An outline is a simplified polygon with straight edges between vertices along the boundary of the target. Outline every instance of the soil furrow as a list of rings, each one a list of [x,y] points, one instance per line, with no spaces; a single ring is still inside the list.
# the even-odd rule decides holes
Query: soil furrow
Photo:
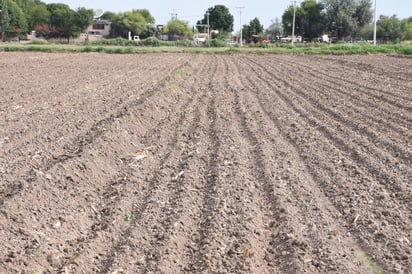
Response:
[[[321,186],[325,189],[330,189],[331,185],[329,184],[329,180],[324,180],[322,174],[316,172],[317,169],[311,165],[315,164],[318,166],[322,166],[325,159],[319,158],[317,159],[313,157],[317,152],[315,151],[321,152],[319,145],[313,152],[311,148],[308,152],[308,144],[305,144],[304,140],[305,136],[296,136],[295,134],[299,132],[298,128],[300,127],[296,128],[297,124],[292,123],[291,128],[285,126],[291,123],[279,124],[279,122],[284,119],[279,117],[271,115],[271,111],[264,107],[265,103],[274,105],[272,102],[277,102],[273,99],[273,90],[269,91],[268,89],[267,93],[269,93],[263,97],[262,91],[256,92],[256,96],[261,100],[262,107],[270,116],[273,122],[279,126],[280,126],[280,131],[284,131],[284,137],[290,141],[296,148],[302,156],[302,159],[307,159],[306,163],[308,164],[307,168],[310,170],[312,175]],[[371,247],[371,242],[376,242],[376,234],[372,232],[368,235],[363,235],[363,232],[358,230],[359,231],[355,231],[357,238],[362,242],[362,248],[369,252],[371,254],[373,254],[375,259],[387,265],[387,269],[399,269],[399,264],[405,265],[404,259],[399,259],[393,264],[394,262],[390,260],[385,259],[379,252],[382,250],[386,250],[387,254],[391,253],[396,254],[399,250],[399,245],[394,246],[390,247],[383,246],[381,241],[377,245],[380,247]],[[311,124],[312,130],[304,130],[307,132],[313,132],[313,128],[318,131],[319,124],[314,122],[307,117],[301,114],[297,116],[295,115],[301,111],[290,101],[291,96],[282,95],[281,91],[274,88],[275,94],[280,97],[281,100],[287,104],[287,109],[293,110],[294,113],[290,113],[290,117],[298,117],[292,120],[298,121],[300,120],[305,121],[302,126],[306,124]],[[397,224],[403,226],[403,228],[395,228],[394,226],[395,231],[390,234],[392,235],[406,235],[401,231],[408,231],[409,229],[406,222],[401,220],[403,219],[398,219]],[[345,208],[347,208],[348,204],[339,204],[335,204],[343,216],[348,216],[348,213]],[[371,224],[380,223],[385,226],[384,221],[377,219],[372,215],[365,218],[372,218],[369,220],[373,220],[369,224],[371,230],[373,229]],[[375,203],[382,199],[378,192],[374,192],[370,194],[374,197]],[[397,212],[403,212],[400,214],[400,218],[403,218],[403,216],[409,216],[409,210],[405,209]],[[346,218],[349,228],[354,219],[353,215]],[[324,137],[330,140],[336,140],[336,137],[329,134]],[[327,193],[326,194],[332,202],[336,203],[337,201]],[[359,204],[357,206],[361,205],[364,201],[362,196],[355,196],[361,199]],[[346,148],[340,147],[341,152],[345,154]],[[390,190],[391,187],[382,184],[386,182],[381,181],[382,185]],[[364,211],[367,212],[371,210],[367,205]],[[395,205],[392,205],[391,208],[398,208],[399,211],[399,206]],[[264,81],[269,87],[271,86],[269,81]],[[379,211],[386,210],[380,206]],[[343,146],[345,144],[342,142],[338,143]],[[254,76],[260,79],[265,80],[258,76]],[[336,146],[336,141],[334,141],[333,146]],[[348,196],[352,196],[352,194],[348,192]],[[363,173],[358,173],[357,177],[362,174]],[[362,166],[363,165],[361,162],[357,162]],[[365,212],[360,209],[359,212]],[[356,170],[357,166],[352,169]],[[397,192],[396,197],[398,196],[399,192]],[[281,111],[277,111],[278,113],[282,113]],[[326,133],[321,131],[323,135]],[[350,170],[350,163],[349,165],[349,172]],[[389,267],[390,264],[393,267]],[[346,182],[347,185],[349,182]],[[356,185],[353,186],[356,188]],[[375,212],[378,212],[376,209]],[[314,134],[315,136],[318,134]],[[381,237],[382,235],[378,236]]]
[[[147,99],[151,97],[159,90],[163,89],[168,78],[181,68],[187,65],[187,62],[186,62],[161,80],[158,84],[140,95],[138,99],[128,103],[128,105],[123,107],[117,112],[108,117],[101,120],[92,125],[84,135],[77,136],[72,143],[64,145],[64,151],[61,155],[55,156],[47,160],[41,165],[28,171],[28,173],[20,179],[26,182],[24,185],[18,182],[12,183],[14,187],[8,188],[8,184],[4,190],[0,192],[0,206],[4,203],[6,199],[10,199],[12,198],[23,190],[22,186],[32,187],[36,179],[36,173],[46,173],[57,164],[63,164],[68,160],[79,156],[83,153],[84,149],[100,137],[119,119],[120,119],[130,112],[128,108],[134,108],[144,103]]]
[[[328,67],[330,72],[334,73],[328,73],[323,69],[318,69],[318,66],[312,67],[300,62],[298,63],[296,59],[295,60],[289,59],[288,62],[294,62],[299,65],[310,69],[310,75],[318,77],[321,75],[329,79],[333,79],[333,83],[342,83],[342,85],[356,89],[360,94],[364,94],[371,98],[374,98],[379,101],[383,101],[395,107],[407,110],[412,110],[412,106],[409,106],[411,102],[410,96],[406,96],[402,93],[398,92],[400,87],[393,88],[389,85],[392,90],[387,92],[384,88],[377,88],[371,85],[366,85],[362,83],[364,82],[358,80],[356,81],[350,80],[360,76],[358,75],[363,73],[363,71],[357,68],[351,75],[351,70],[343,69],[338,66],[337,71],[333,71],[333,64],[327,63],[328,64],[323,63],[323,65]],[[410,87],[402,87],[401,91],[403,91],[407,93],[410,92]],[[385,78],[380,77],[379,82],[385,83]],[[392,85],[397,85],[397,81],[391,81]],[[371,81],[370,77],[365,77],[365,79]],[[344,73],[345,77],[341,77],[342,74],[340,72]],[[398,103],[399,100],[402,103]]]
[[[256,147],[255,156],[256,166],[261,166],[262,171],[256,173],[256,178],[263,182],[267,193],[275,193],[278,202],[277,210],[271,212],[280,215],[267,219],[271,220],[272,227],[276,227],[272,241],[275,247],[271,252],[277,267],[281,267],[281,272],[301,272],[309,271],[334,272],[340,273],[355,271],[348,268],[348,262],[356,260],[356,250],[361,250],[347,235],[347,230],[342,230],[341,226],[337,225],[339,213],[334,209],[310,175],[305,169],[304,160],[296,162],[297,154],[294,147],[286,143],[282,135],[268,126],[272,122],[265,109],[255,107],[260,105],[256,101],[254,92],[257,88],[256,82],[248,78],[243,78],[243,89],[241,93],[235,92],[241,126],[250,142]],[[337,254],[330,251],[334,249],[335,242],[334,238],[346,237]],[[362,268],[364,273],[370,272],[367,266],[359,262],[358,270]],[[305,229],[301,231],[295,230],[297,221],[304,225]],[[276,198],[268,197],[268,204]],[[311,238],[313,242],[306,242],[307,237]],[[301,170],[295,174],[293,170]],[[290,263],[290,256],[294,258]]]
[[[328,108],[328,110],[347,122],[349,121],[345,118],[350,113],[354,121],[368,122],[368,127],[380,133],[390,136],[390,140],[394,138],[394,132],[398,133],[396,137],[398,137],[400,141],[406,142],[410,139],[408,130],[409,126],[402,121],[405,118],[403,113],[398,114],[396,120],[393,114],[393,111],[389,112],[380,108],[376,110],[376,115],[369,115],[366,110],[375,109],[377,104],[373,104],[370,100],[364,100],[355,95],[354,92],[348,92],[336,85],[331,85],[330,81],[323,83],[324,80],[315,73],[310,72],[311,68],[303,73],[300,65],[295,67],[294,73],[286,73],[278,67],[268,65],[271,67],[266,71],[276,71],[276,75],[277,79],[283,79],[285,84],[293,83],[294,86],[300,86],[303,88],[300,90],[306,94],[311,90],[315,91],[315,97],[311,97],[315,103],[320,104],[317,102],[321,99],[324,101],[329,101],[333,109]],[[312,79],[316,79],[316,81],[308,80],[308,74],[310,74]],[[382,129],[390,129],[390,133],[389,130],[382,132]],[[348,95],[342,98],[342,94]],[[319,88],[319,85],[325,89]],[[350,122],[354,124],[356,128],[355,122]],[[308,85],[309,81],[312,85]],[[335,92],[339,89],[339,93]],[[340,105],[336,104],[340,101]],[[385,128],[381,126],[385,124]],[[402,125],[401,129],[398,125]],[[375,123],[370,123],[371,120]],[[292,77],[293,74],[295,78]]]
[[[326,109],[314,100],[307,96],[293,85],[285,81],[281,78],[275,78],[281,82],[292,92],[299,95],[302,99],[301,103],[296,102],[296,96],[292,102],[290,95],[282,91],[267,80],[261,77],[262,81],[265,81],[268,85],[278,89],[277,94],[297,113],[304,117],[313,128],[321,132],[331,140],[341,150],[349,153],[352,160],[360,166],[363,166],[366,171],[373,176],[384,186],[400,195],[401,200],[403,200],[411,206],[412,202],[409,197],[412,197],[409,190],[395,178],[396,174],[391,176],[391,170],[386,170],[386,167],[381,166],[380,163],[375,163],[369,159],[369,154],[377,154],[377,158],[386,158],[392,169],[399,170],[399,173],[406,174],[410,174],[410,166],[411,157],[400,148],[396,149],[403,155],[394,155],[405,161],[405,167],[399,166],[396,159],[390,160],[389,156],[381,156],[381,148],[374,145],[373,139],[370,145],[361,143],[355,146],[346,141],[333,133],[332,134],[334,125],[328,125],[325,123],[328,119],[323,117],[321,113],[317,116],[318,109],[322,110]],[[331,111],[325,111],[327,116],[340,120],[343,120]],[[314,106],[313,109],[302,107],[309,98]],[[354,134],[358,134],[358,127],[353,126],[352,131]],[[363,147],[374,146],[374,149],[364,151]],[[343,132],[341,136],[349,135],[348,132]],[[356,138],[351,140],[353,144],[356,144]],[[257,76],[263,74],[256,72]],[[251,69],[256,71],[255,66]],[[273,73],[269,75],[276,77]],[[406,176],[404,180],[409,180]],[[391,182],[390,186],[386,182]],[[386,144],[385,148],[390,144]],[[310,112],[310,117],[307,112]],[[345,138],[351,138],[350,136]]]
[[[160,54],[127,55],[48,53],[0,53],[4,73],[0,90],[0,242],[0,272],[11,273],[362,273],[409,273],[412,265],[412,193],[409,186],[412,176],[411,125],[409,69],[412,59],[380,55],[357,56],[221,55]],[[41,69],[42,77],[32,77]]]

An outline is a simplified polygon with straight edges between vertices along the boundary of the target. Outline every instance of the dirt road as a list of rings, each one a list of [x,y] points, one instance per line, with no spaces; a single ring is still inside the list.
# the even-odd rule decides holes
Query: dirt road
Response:
[[[0,53],[0,269],[3,273],[288,273],[412,273],[412,58],[396,56],[214,55],[159,54],[123,55],[48,53]]]

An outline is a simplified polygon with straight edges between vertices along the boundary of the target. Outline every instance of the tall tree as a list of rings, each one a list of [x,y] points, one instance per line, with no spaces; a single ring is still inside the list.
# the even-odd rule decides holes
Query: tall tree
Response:
[[[102,18],[108,19],[112,22],[111,29],[111,37],[128,37],[128,33],[130,32],[134,35],[139,35],[144,32],[147,28],[147,23],[153,23],[154,19],[147,10],[134,10],[126,12],[117,14],[113,16],[113,14],[103,14]],[[151,21],[146,21],[146,19]]]
[[[45,25],[49,24],[50,16],[51,15],[48,9],[47,8],[46,4],[42,3],[36,3],[34,4],[33,4],[30,10],[27,14],[27,15],[29,30],[33,30],[34,29],[36,25]]]
[[[171,20],[165,25],[164,30],[165,32],[169,34],[169,39],[176,40],[184,39],[189,38],[192,36],[192,31],[187,22],[186,22],[179,20]]]
[[[2,9],[2,26],[4,27],[4,31],[7,36],[14,36],[22,32],[27,32],[28,28],[26,15],[23,11],[14,1],[10,0],[4,0],[0,9]]]
[[[200,24],[206,25],[209,18],[209,24],[211,28],[211,29],[216,30],[227,33],[229,33],[233,31],[234,18],[232,14],[230,14],[229,10],[226,6],[222,5],[215,5],[214,7],[210,7],[205,14],[203,19],[196,22],[199,26]],[[200,27],[198,27],[199,31],[204,31],[204,28]]]
[[[88,28],[86,27],[90,26],[93,22],[94,11],[91,9],[87,9],[83,7],[81,7],[77,9],[74,20],[75,20],[75,26],[78,32],[83,32]]]
[[[397,17],[396,15],[391,16],[387,16],[381,15],[378,20],[377,23],[377,36],[381,39],[387,41],[396,41],[396,40],[401,38],[401,22]]]
[[[70,9],[69,5],[58,3],[47,4],[47,7],[50,13],[50,27],[56,31],[56,33],[50,35],[58,37],[63,37],[67,38],[67,42],[69,42],[71,37],[79,33],[77,27],[76,29],[76,24],[75,20],[76,16],[76,12]]]
[[[327,27],[331,34],[336,37],[340,40],[350,35],[355,29],[357,25],[357,20],[355,16],[356,10],[356,5],[355,0],[323,0],[323,4],[326,12],[326,21]]]
[[[306,0],[301,3],[302,16],[304,16],[300,19],[301,29],[301,36],[311,39],[318,37],[322,35],[324,31],[325,17],[323,13],[322,14],[323,6],[321,3],[318,3],[314,0]]]
[[[254,42],[258,42],[259,38],[262,38],[263,36],[263,32],[264,28],[262,24],[260,23],[259,19],[255,17],[254,19],[250,21],[248,25],[244,25],[242,31],[243,32],[242,34],[244,39],[249,42],[253,41]]]
[[[293,15],[295,11],[295,27],[294,34],[297,35],[303,36],[303,29],[304,11],[300,6],[296,6],[290,5],[284,12],[282,16],[282,23],[283,29],[285,34],[290,35],[292,35],[293,21]]]
[[[357,24],[354,30],[354,36],[358,37],[362,29],[367,25],[371,23],[373,14],[372,9],[372,5],[371,0],[357,0],[356,4],[356,8],[354,16],[356,18],[356,22]]]
[[[404,19],[401,22],[401,40],[412,40],[412,15],[411,17]]]

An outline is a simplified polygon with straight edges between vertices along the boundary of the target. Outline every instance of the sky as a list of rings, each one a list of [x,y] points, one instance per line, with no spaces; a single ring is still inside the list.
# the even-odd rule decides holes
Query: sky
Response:
[[[247,25],[253,18],[257,17],[266,29],[276,17],[280,19],[283,13],[292,2],[289,0],[276,0],[270,1],[266,0],[222,0],[218,1],[202,0],[203,1],[187,0],[159,1],[153,0],[134,1],[130,0],[105,1],[97,0],[42,0],[46,3],[63,3],[67,4],[73,9],[80,7],[84,7],[92,9],[102,9],[103,11],[122,12],[129,11],[133,9],[148,9],[154,18],[157,24],[165,24],[171,19],[172,13],[177,14],[177,18],[188,22],[192,27],[198,20],[202,19],[207,9],[219,4],[228,7],[230,12],[234,17],[234,31],[240,30],[240,22]],[[390,16],[395,14],[401,19],[412,16],[412,0],[377,0],[377,14]],[[240,18],[240,10],[243,12]],[[242,9],[237,8],[242,6]]]

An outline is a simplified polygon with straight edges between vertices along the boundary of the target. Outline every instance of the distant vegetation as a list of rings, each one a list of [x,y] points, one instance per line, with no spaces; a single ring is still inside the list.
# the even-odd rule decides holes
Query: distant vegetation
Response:
[[[128,38],[130,33],[143,39],[153,37],[160,39],[177,40],[193,40],[193,33],[207,33],[209,38],[216,39],[203,44],[207,47],[222,46],[222,41],[230,40],[239,42],[240,32],[234,32],[234,17],[225,5],[216,5],[207,9],[202,17],[194,26],[190,26],[188,22],[178,20],[176,16],[172,16],[171,20],[160,27],[156,25],[155,19],[147,9],[133,9],[129,11],[116,13],[109,11],[96,15],[94,10],[82,7],[72,10],[68,5],[60,3],[53,3],[47,4],[39,0],[0,0],[0,27],[3,41],[23,39],[34,30],[37,35],[47,40],[55,38],[67,39],[67,43],[84,33],[97,17],[110,23],[110,32],[106,38]],[[291,36],[293,31],[295,36],[301,36],[303,41],[309,42],[316,41],[322,36],[327,35],[333,41],[344,41],[348,42],[369,41],[373,39],[373,0],[303,0],[287,7],[281,18],[277,18],[265,30],[258,17],[253,18],[249,23],[242,26],[242,36],[246,43],[255,44],[263,41],[270,42],[279,41],[281,37]],[[407,41],[412,41],[412,16],[401,20],[395,15],[379,15],[377,23],[377,38],[380,43]],[[148,40],[144,43],[158,46],[163,44],[156,40]],[[295,24],[293,24],[293,14],[295,14]]]
[[[217,53],[234,54],[238,53],[259,54],[331,54],[335,55],[352,54],[373,54],[375,53],[412,55],[412,45],[407,43],[389,44],[385,44],[374,46],[366,43],[346,44],[318,44],[296,45],[285,44],[265,45],[265,47],[220,47],[213,43],[220,43],[219,40],[209,40],[213,44],[208,47],[193,47],[190,41],[185,41],[167,42],[158,40],[154,38],[150,38],[145,40],[139,41],[140,45],[133,44],[129,41],[124,39],[103,40],[86,46],[47,44],[29,44],[25,45],[15,44],[0,44],[0,50],[7,51],[31,51],[54,52],[99,52],[123,54],[148,53],[156,52],[189,53]]]

